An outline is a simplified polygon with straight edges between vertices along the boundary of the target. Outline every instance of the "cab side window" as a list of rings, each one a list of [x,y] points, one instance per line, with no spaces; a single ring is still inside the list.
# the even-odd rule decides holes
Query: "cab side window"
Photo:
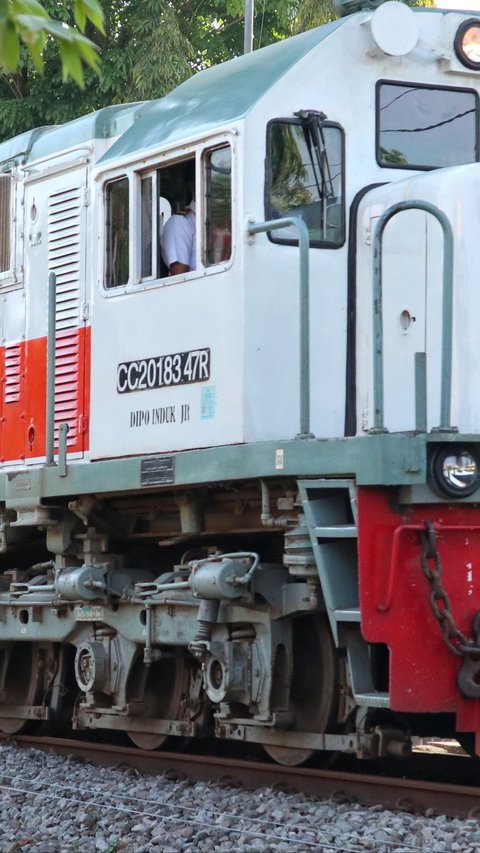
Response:
[[[106,288],[111,288],[127,284],[129,277],[129,184],[127,176],[106,183],[105,191],[106,211]]]
[[[205,227],[206,239],[205,262],[207,266],[229,260],[231,254],[232,232],[232,199],[231,176],[231,150],[228,145],[208,152],[205,156],[206,188],[206,218]]]
[[[299,119],[281,119],[270,121],[267,130],[267,160],[265,202],[267,220],[294,216],[301,217],[306,224],[309,232],[311,247],[337,247],[343,245],[345,237],[344,188],[344,150],[343,133],[340,127],[322,120],[317,113],[304,111]],[[298,231],[293,225],[269,232],[271,242],[298,245]]]
[[[227,262],[232,255],[232,150],[223,140],[197,151],[182,152],[182,157],[153,161],[149,164],[142,163],[130,168],[124,174],[106,179],[103,188],[104,203],[105,289],[110,290],[169,283],[167,279],[191,274],[201,266],[203,276],[209,267]]]

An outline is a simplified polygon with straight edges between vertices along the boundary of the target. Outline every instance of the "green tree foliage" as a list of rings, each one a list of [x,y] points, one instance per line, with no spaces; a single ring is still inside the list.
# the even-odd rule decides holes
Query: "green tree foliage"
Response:
[[[188,34],[194,51],[193,67],[195,70],[227,60],[239,55],[243,52],[244,33],[244,0],[204,0],[200,3],[193,0],[181,0],[175,4],[180,27],[183,33]],[[292,28],[298,4],[304,0],[256,0],[254,23],[254,48],[257,49],[292,34]]]
[[[301,153],[301,143],[304,137],[304,127],[279,123],[272,126],[271,133],[271,150],[270,154],[272,166],[271,191],[271,203],[277,213],[283,215],[293,208],[309,203],[312,199],[306,183],[308,175]]]
[[[0,49],[0,140],[34,127],[61,123],[106,105],[161,97],[196,71],[243,53],[244,25],[244,0],[67,0],[40,0],[0,0],[0,48],[3,44],[4,60]],[[335,18],[330,0],[255,0],[254,45],[255,49]],[[98,53],[91,47],[92,54],[83,52],[92,41],[98,46]],[[30,17],[21,14],[28,6]],[[434,0],[419,0],[423,4],[431,4]],[[97,55],[101,58],[97,74]]]
[[[5,72],[15,73],[20,60],[20,48],[24,45],[37,72],[42,73],[44,65],[43,54],[48,38],[56,44],[59,51],[64,80],[71,78],[79,85],[83,85],[83,64],[98,70],[98,53],[94,44],[84,34],[87,22],[103,32],[103,11],[96,0],[73,0],[70,7],[76,27],[69,26],[67,21],[52,16],[38,0],[0,0],[0,66]]]
[[[99,74],[93,66],[84,70],[84,86],[80,90],[73,80],[65,83],[61,57],[53,40],[47,38],[43,53],[44,75],[40,74],[26,46],[21,47],[16,72],[0,74],[0,138],[7,138],[32,127],[61,123],[110,104],[135,101],[161,96],[188,77],[194,64],[194,50],[180,28],[172,6],[164,0],[100,0],[103,17],[103,32],[96,32],[91,18],[86,21],[85,36],[95,40],[100,58]],[[46,13],[69,26],[74,23],[74,7],[70,4],[59,4],[57,0],[42,0]]]

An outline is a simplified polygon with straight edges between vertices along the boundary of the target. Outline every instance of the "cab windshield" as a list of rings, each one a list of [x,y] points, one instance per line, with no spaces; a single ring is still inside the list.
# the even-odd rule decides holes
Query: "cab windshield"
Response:
[[[471,163],[478,161],[478,133],[479,121],[478,94],[470,89],[424,86],[416,84],[402,84],[382,81],[377,84],[377,160],[380,166],[392,168],[407,168],[428,169]]]

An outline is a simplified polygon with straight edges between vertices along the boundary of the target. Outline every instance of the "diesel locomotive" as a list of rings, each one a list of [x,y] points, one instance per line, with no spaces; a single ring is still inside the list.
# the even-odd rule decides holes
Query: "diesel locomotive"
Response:
[[[143,749],[203,737],[260,745],[277,762],[300,765],[319,752],[344,751],[362,758],[406,754],[415,735],[455,736],[472,752],[480,752],[480,292],[480,16],[475,13],[344,0],[342,18],[197,74],[157,101],[109,107],[60,126],[35,129],[0,144],[0,731],[12,734],[35,725],[123,733]],[[187,273],[168,274],[160,242],[166,222],[189,203],[186,176],[195,173],[196,263]]]

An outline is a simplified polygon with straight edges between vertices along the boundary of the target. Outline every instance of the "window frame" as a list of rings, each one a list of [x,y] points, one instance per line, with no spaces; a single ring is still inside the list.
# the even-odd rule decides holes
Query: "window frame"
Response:
[[[7,289],[17,288],[22,285],[22,274],[18,275],[18,270],[22,270],[21,259],[17,259],[18,233],[19,227],[22,231],[22,221],[18,221],[17,210],[18,176],[15,167],[0,172],[0,179],[3,177],[9,177],[10,191],[8,221],[6,231],[6,235],[9,242],[9,262],[8,267],[0,271],[0,287],[2,290]]]
[[[425,89],[456,92],[474,95],[476,111],[475,132],[475,151],[476,159],[469,162],[472,163],[479,162],[480,158],[480,97],[478,92],[470,87],[453,86],[419,83],[415,81],[402,81],[383,78],[376,81],[375,90],[375,155],[378,166],[383,169],[388,169],[415,171],[430,171],[442,168],[454,167],[455,163],[448,166],[435,165],[397,164],[386,163],[380,159],[380,97],[381,87],[385,85],[396,86],[400,88]],[[468,164],[455,164],[459,165],[470,165]]]
[[[236,153],[235,136],[233,132],[223,132],[207,139],[203,138],[189,145],[155,153],[147,157],[142,157],[114,169],[97,175],[98,187],[97,192],[100,196],[99,213],[99,226],[101,237],[101,277],[98,283],[103,296],[109,298],[148,289],[169,286],[223,272],[233,264],[235,250],[234,232]],[[142,277],[141,218],[141,179],[155,173],[157,182],[161,182],[158,175],[163,169],[188,160],[195,160],[196,179],[197,218],[204,223],[206,201],[204,195],[206,177],[204,169],[204,158],[211,151],[226,146],[230,146],[232,167],[231,172],[232,243],[230,259],[206,265],[204,257],[205,245],[205,233],[203,227],[197,231],[197,265],[195,270],[173,276],[160,276],[160,260],[157,256],[155,275]],[[129,181],[129,279],[126,284],[107,286],[107,220],[106,187],[113,182],[126,177]],[[159,207],[157,201],[156,222],[158,227]],[[158,183],[155,192],[161,191]]]
[[[233,214],[234,210],[233,197],[233,147],[230,141],[226,140],[216,145],[205,147],[201,154],[201,173],[204,183],[204,193],[201,206],[202,214],[203,228],[201,252],[202,262],[204,267],[209,270],[221,264],[230,264],[233,254]],[[216,261],[208,261],[209,243],[209,205],[210,193],[209,195],[210,182],[208,172],[208,161],[212,154],[223,149],[228,149],[230,153],[230,250],[229,257]]]
[[[123,170],[117,174],[108,177],[102,185],[103,203],[102,209],[103,213],[104,257],[104,267],[103,283],[104,289],[108,292],[116,292],[129,286],[132,276],[132,242],[131,238],[132,220],[132,180],[128,170]],[[128,244],[128,274],[127,281],[119,284],[107,284],[109,268],[109,229],[108,210],[109,206],[108,195],[108,188],[115,184],[126,180],[128,188],[128,231],[129,235]]]
[[[346,176],[345,147],[345,133],[343,127],[337,122],[324,119],[321,123],[322,128],[334,128],[340,131],[341,179],[341,214],[340,225],[342,233],[342,240],[338,242],[325,240],[314,240],[309,242],[310,248],[321,249],[341,249],[346,243],[346,202],[345,198]],[[270,138],[270,129],[272,125],[281,123],[300,126],[305,123],[294,116],[285,117],[279,116],[268,120],[266,128],[265,153],[264,211],[266,220],[277,218],[272,213],[271,201],[272,167],[269,142]],[[299,246],[299,238],[282,238],[276,235],[280,232],[270,231],[266,233],[269,240],[276,245]]]
[[[154,251],[155,241],[158,234],[158,168],[153,168],[143,171],[139,171],[135,173],[135,201],[137,204],[137,214],[134,220],[139,223],[138,236],[139,245],[136,254],[136,259],[134,281],[140,284],[147,282],[156,281],[159,266],[158,251]],[[143,222],[143,198],[142,194],[143,182],[151,177],[152,183],[151,234],[151,253],[152,273],[149,275],[142,275],[142,267],[143,263],[142,254]],[[133,242],[137,243],[136,238]]]

